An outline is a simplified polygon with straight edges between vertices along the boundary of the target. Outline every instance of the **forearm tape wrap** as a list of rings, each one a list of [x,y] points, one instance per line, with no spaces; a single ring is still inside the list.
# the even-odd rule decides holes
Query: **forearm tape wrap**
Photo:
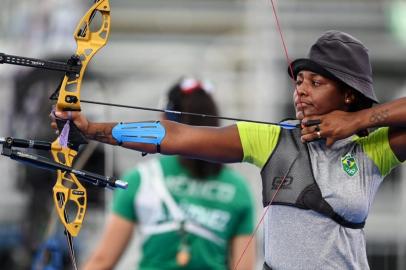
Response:
[[[158,120],[155,122],[142,122],[124,123],[120,123],[113,127],[112,132],[113,137],[118,143],[120,145],[125,142],[145,143],[150,144],[155,144],[157,147],[157,152],[160,152],[160,145],[166,133],[165,129]]]

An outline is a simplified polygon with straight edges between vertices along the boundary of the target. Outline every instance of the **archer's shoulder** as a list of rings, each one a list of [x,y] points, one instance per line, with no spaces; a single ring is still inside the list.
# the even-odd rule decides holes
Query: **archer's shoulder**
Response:
[[[236,124],[239,132],[240,134],[245,133],[249,133],[247,134],[254,133],[279,133],[281,129],[281,127],[276,125],[266,124],[247,122],[237,122]]]
[[[389,132],[389,128],[387,127],[383,127],[376,129],[368,134],[370,135],[362,137],[355,136],[353,141],[359,144],[364,146],[369,145],[378,145],[387,144],[389,140],[388,134]]]

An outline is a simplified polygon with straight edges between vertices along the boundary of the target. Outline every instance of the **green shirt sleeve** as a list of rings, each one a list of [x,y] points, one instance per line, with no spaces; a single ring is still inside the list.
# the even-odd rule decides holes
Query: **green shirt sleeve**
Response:
[[[255,165],[260,168],[264,166],[269,156],[273,151],[277,144],[281,128],[279,126],[262,124],[243,122],[238,122],[237,125],[242,146],[244,155],[243,160],[245,162],[251,163]]]
[[[389,174],[392,169],[401,163],[397,158],[390,147],[388,133],[389,129],[388,127],[384,127],[376,130],[366,137],[358,138],[357,141],[363,148],[364,151],[367,155],[376,165],[383,176]]]
[[[134,203],[135,195],[139,187],[140,183],[140,175],[137,169],[124,174],[122,178],[123,180],[128,182],[128,188],[124,190],[122,189],[117,189],[114,193],[113,201],[112,206],[112,212],[130,221],[137,222],[136,212],[134,207]]]

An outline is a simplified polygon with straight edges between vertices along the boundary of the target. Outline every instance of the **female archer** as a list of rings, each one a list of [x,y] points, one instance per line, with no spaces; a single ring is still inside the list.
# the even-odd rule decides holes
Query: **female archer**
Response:
[[[295,79],[296,87],[293,93],[293,101],[301,129],[286,130],[279,126],[241,122],[225,127],[196,127],[169,121],[130,123],[92,123],[79,113],[73,113],[73,120],[88,138],[148,153],[176,154],[194,158],[224,163],[233,162],[250,162],[261,170],[264,206],[271,205],[264,220],[265,269],[369,269],[366,253],[366,246],[363,228],[375,195],[384,177],[395,167],[400,165],[406,158],[406,97],[371,107],[378,102],[373,89],[372,72],[367,49],[360,41],[348,34],[337,31],[328,31],[321,36],[310,49],[308,57],[295,60],[289,68],[289,75]],[[66,113],[58,113],[57,117],[66,117]]]

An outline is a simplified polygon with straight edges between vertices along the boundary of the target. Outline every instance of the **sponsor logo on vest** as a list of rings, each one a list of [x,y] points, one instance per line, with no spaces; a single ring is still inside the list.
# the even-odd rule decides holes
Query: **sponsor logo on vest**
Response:
[[[349,153],[345,154],[347,155],[341,157],[341,162],[343,170],[350,176],[354,176],[358,171],[358,167],[355,158]]]
[[[280,188],[281,189],[289,189],[293,181],[293,177],[287,176],[282,185]],[[277,177],[275,177],[272,182],[272,189],[278,189],[283,179],[282,175]]]

